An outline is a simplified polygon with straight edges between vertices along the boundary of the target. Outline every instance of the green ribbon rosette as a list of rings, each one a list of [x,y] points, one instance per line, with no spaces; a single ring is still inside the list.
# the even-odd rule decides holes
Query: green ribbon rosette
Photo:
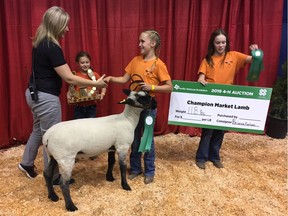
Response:
[[[143,153],[145,152],[149,152],[151,148],[152,141],[154,129],[155,117],[151,116],[153,115],[148,114],[145,119],[145,123],[143,136],[142,136],[140,145],[138,151]]]
[[[252,50],[251,54],[253,59],[248,75],[246,79],[246,80],[251,82],[256,81],[259,79],[259,76],[264,67],[263,64],[263,58],[264,54],[262,50],[258,49],[256,50]]]

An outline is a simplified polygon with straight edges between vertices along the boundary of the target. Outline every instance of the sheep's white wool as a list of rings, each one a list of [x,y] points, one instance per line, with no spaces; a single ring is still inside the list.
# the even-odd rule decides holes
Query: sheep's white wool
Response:
[[[131,106],[126,104],[123,113],[103,117],[82,119],[73,120],[59,123],[51,127],[45,134],[43,138],[43,144],[49,156],[52,156],[57,162],[62,176],[64,180],[70,179],[75,159],[78,153],[81,153],[81,157],[85,156],[89,157],[97,155],[107,151],[110,147],[114,145],[119,155],[119,159],[124,160],[129,149],[133,141],[134,135],[134,131],[139,121],[140,113],[144,109]],[[132,99],[138,107],[144,106],[139,103],[137,105],[136,94],[140,96],[145,96],[145,92],[131,92],[128,98]]]
[[[49,199],[53,201],[58,201],[59,199],[53,187],[52,178],[57,162],[62,179],[60,187],[64,197],[66,209],[69,211],[75,211],[78,209],[72,201],[70,194],[69,182],[74,165],[76,156],[80,154],[82,158],[84,154],[88,157],[98,155],[106,151],[114,145],[118,155],[121,174],[121,187],[126,190],[131,190],[126,178],[126,173],[127,167],[125,162],[126,156],[134,138],[134,132],[139,120],[141,111],[150,104],[151,98],[146,92],[137,92],[130,92],[129,97],[120,103],[126,104],[123,112],[119,114],[96,118],[81,119],[63,122],[57,124],[48,129],[43,138],[43,144],[48,154],[49,160],[49,165],[45,168],[44,175],[48,192]],[[114,152],[110,152],[108,156],[108,167],[106,175],[106,180],[113,181],[114,179],[112,172],[115,161],[115,157]]]

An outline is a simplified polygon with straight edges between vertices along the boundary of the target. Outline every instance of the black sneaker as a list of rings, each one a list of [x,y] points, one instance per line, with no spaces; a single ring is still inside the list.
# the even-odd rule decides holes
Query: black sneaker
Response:
[[[34,169],[36,167],[34,166],[25,166],[20,163],[18,166],[19,169],[24,173],[25,173],[27,177],[31,179],[36,177],[37,175],[37,174]]]

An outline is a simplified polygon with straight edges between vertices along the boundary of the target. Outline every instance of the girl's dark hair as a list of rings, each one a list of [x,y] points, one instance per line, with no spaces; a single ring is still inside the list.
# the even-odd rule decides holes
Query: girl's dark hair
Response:
[[[227,52],[230,51],[230,41],[226,32],[222,29],[218,29],[211,34],[208,46],[208,51],[206,57],[205,57],[208,63],[212,68],[214,64],[212,58],[213,53],[214,55],[215,50],[214,43],[215,37],[219,36],[220,35],[224,35],[226,37],[226,41],[225,54],[223,59],[222,62],[223,63],[226,57]]]
[[[87,57],[91,62],[91,58],[88,52],[84,51],[79,51],[81,52],[78,52],[75,58],[75,61],[78,62],[80,61],[78,60],[82,57]]]

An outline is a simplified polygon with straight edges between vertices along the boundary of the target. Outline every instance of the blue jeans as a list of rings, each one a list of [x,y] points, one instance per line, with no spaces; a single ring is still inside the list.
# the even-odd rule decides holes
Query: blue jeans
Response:
[[[224,136],[224,131],[220,130],[207,129],[203,128],[202,131],[201,138],[196,155],[196,161],[199,162],[207,162],[205,161],[219,162],[220,160],[220,156],[219,154],[222,143]]]
[[[130,162],[130,174],[134,173],[139,174],[137,173],[142,173],[142,168],[141,163],[142,153],[138,151],[141,141],[141,139],[143,132],[145,124],[145,119],[148,113],[156,118],[157,109],[151,109],[149,110],[143,110],[141,113],[139,121],[134,134],[134,140],[131,147]],[[145,176],[154,176],[155,174],[155,155],[154,138],[154,134],[152,134],[153,137],[150,151],[144,153],[144,172]]]
[[[77,104],[74,108],[74,119],[91,118],[95,118],[96,116],[96,105],[86,106],[77,106]]]

